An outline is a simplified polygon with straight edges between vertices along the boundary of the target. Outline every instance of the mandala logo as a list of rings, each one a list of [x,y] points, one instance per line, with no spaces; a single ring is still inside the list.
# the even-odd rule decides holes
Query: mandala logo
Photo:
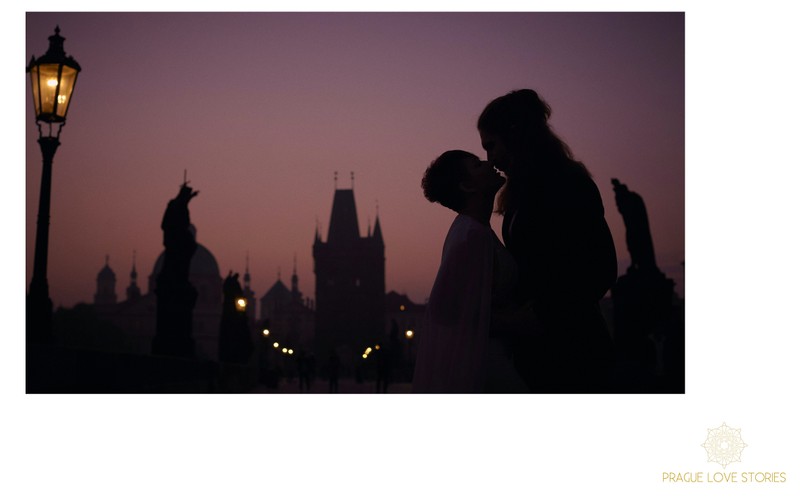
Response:
[[[706,441],[701,445],[706,449],[709,462],[715,462],[721,464],[724,470],[729,463],[741,461],[741,452],[747,445],[742,441],[740,433],[741,429],[736,429],[729,427],[724,422],[720,427],[712,429],[708,429],[708,435]]]

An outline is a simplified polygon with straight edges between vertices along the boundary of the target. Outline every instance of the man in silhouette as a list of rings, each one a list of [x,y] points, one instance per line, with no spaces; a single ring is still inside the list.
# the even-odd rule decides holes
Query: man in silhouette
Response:
[[[338,393],[338,384],[340,361],[339,357],[335,350],[331,350],[328,360],[329,393]]]

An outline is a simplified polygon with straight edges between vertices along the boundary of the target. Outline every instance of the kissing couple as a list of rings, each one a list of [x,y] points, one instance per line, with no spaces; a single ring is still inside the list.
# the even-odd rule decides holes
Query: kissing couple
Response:
[[[488,160],[462,150],[445,151],[427,167],[421,183],[426,198],[458,213],[444,241],[441,263],[429,299],[414,372],[413,391],[427,393],[595,393],[609,391],[613,360],[612,340],[598,303],[618,278],[615,246],[605,218],[601,196],[586,167],[574,158],[569,148],[549,127],[550,108],[533,89],[521,89],[496,98],[487,105],[478,119],[477,129]],[[493,211],[503,216],[501,243],[489,224]]]

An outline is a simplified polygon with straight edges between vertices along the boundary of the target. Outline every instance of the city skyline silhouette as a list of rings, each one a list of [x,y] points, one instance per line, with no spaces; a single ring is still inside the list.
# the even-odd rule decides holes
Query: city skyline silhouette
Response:
[[[185,173],[202,194],[192,207],[198,238],[217,257],[222,271],[244,271],[247,256],[256,296],[260,296],[292,268],[295,255],[302,292],[314,297],[311,247],[317,228],[326,239],[333,189],[355,187],[360,233],[379,216],[386,242],[386,287],[424,303],[434,279],[450,215],[425,201],[418,183],[425,167],[442,148],[463,148],[482,153],[474,121],[486,101],[513,88],[537,86],[556,111],[551,122],[591,171],[602,195],[617,249],[624,250],[624,226],[614,210],[611,178],[624,179],[647,199],[658,262],[682,292],[684,159],[683,14],[657,14],[273,13],[231,14],[150,13],[27,13],[26,54],[42,54],[54,26],[59,25],[67,50],[83,67],[54,166],[48,279],[54,307],[92,301],[95,277],[108,256],[117,276],[126,277],[135,254],[139,273],[147,276],[161,249],[157,227],[163,202],[175,191]],[[41,156],[34,141],[37,129],[26,113],[28,279],[30,272]],[[537,41],[558,36],[562,49],[545,50]],[[515,50],[499,61],[492,52],[524,40]],[[622,272],[628,258],[618,253]],[[26,110],[33,106],[27,90]]]

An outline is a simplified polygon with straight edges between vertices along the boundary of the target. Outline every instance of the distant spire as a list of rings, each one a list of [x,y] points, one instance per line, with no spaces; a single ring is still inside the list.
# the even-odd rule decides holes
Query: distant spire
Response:
[[[244,285],[245,289],[249,289],[250,287],[250,279],[251,279],[249,271],[249,251],[247,251],[246,254],[246,265],[244,277]]]
[[[335,171],[334,174],[334,186],[335,190],[338,189],[338,171]]]
[[[350,172],[351,184],[351,189],[355,190],[354,189],[354,172],[352,171]]]
[[[380,224],[379,219],[379,217],[376,217],[376,220],[373,232],[373,239],[381,243],[383,243],[382,233]]]
[[[126,290],[127,300],[133,300],[138,298],[141,296],[141,292],[137,284],[137,280],[138,276],[136,269],[136,250],[133,251],[132,268],[130,276],[131,280],[129,285]]]
[[[360,233],[354,196],[354,191],[350,190],[335,190],[334,199],[327,236],[328,243],[345,243],[350,244],[354,243],[358,240]]]
[[[293,273],[291,279],[291,291],[294,298],[299,298],[298,278],[297,273],[297,256],[296,251],[294,255],[293,266]]]
[[[132,281],[134,284],[138,276],[136,269],[136,252],[134,249],[133,253],[132,266],[131,274],[130,274]]]

